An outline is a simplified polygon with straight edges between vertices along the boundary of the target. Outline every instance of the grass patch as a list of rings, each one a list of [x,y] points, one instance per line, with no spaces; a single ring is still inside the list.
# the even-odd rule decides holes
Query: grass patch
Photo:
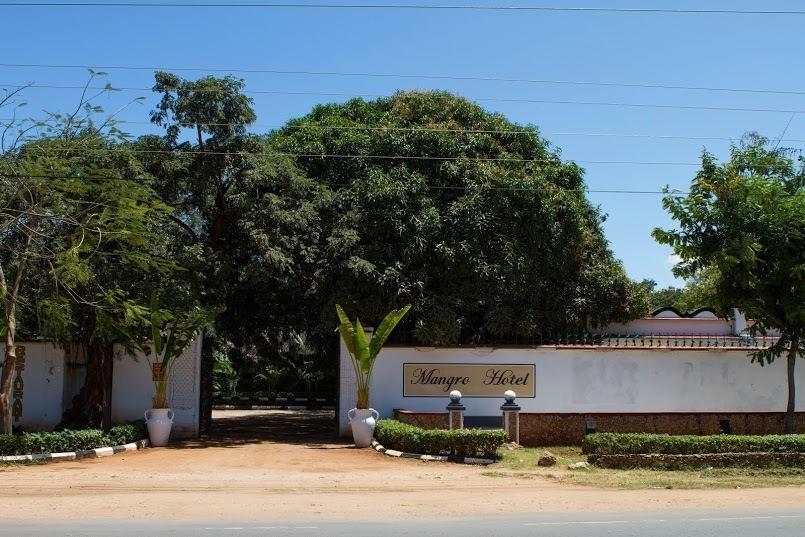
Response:
[[[567,470],[569,464],[587,460],[580,447],[572,447],[528,448],[509,450],[503,449],[498,452],[502,460],[481,474],[493,478],[549,479],[568,484],[606,488],[629,489],[693,489],[748,488],[792,486],[805,486],[805,468],[793,467],[779,467],[759,469],[751,468],[725,468],[693,470],[666,470],[644,469],[616,470],[592,467],[582,470]],[[544,468],[537,466],[537,460],[547,450],[557,457],[557,466]]]

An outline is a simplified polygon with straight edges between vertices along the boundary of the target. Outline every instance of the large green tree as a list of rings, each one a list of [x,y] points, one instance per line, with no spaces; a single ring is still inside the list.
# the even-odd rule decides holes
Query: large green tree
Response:
[[[320,233],[320,205],[328,198],[327,189],[309,179],[297,168],[292,159],[268,152],[263,139],[247,130],[256,118],[251,99],[243,94],[243,81],[232,77],[206,77],[196,80],[186,80],[170,73],[158,72],[153,90],[162,97],[151,115],[152,122],[164,129],[164,136],[143,136],[135,145],[145,167],[157,180],[156,187],[164,200],[175,209],[173,217],[182,230],[175,240],[185,248],[187,263],[198,277],[198,288],[207,306],[225,306],[228,312],[216,322],[216,331],[223,339],[234,343],[240,368],[245,367],[244,357],[276,353],[306,319],[315,306],[311,301]],[[211,363],[213,353],[205,352],[205,359]]]
[[[112,360],[116,343],[131,347],[147,335],[149,290],[171,279],[171,287],[177,287],[177,265],[165,250],[166,238],[173,235],[168,216],[170,211],[150,187],[151,180],[125,143],[126,135],[117,128],[114,116],[101,117],[104,110],[93,102],[113,89],[107,84],[99,90],[90,91],[91,83],[105,74],[92,72],[75,108],[68,113],[50,112],[45,120],[8,120],[3,126],[0,190],[3,206],[0,215],[4,231],[0,240],[0,283],[10,274],[13,285],[0,286],[4,305],[4,331],[6,338],[6,360],[2,375],[2,393],[7,397],[14,367],[17,333],[27,337],[45,337],[69,345],[86,358],[85,384],[65,416],[65,426],[108,426]],[[8,116],[19,117],[21,102],[19,93],[5,97],[5,103],[15,109]],[[10,424],[3,422],[5,432]]]
[[[714,279],[716,305],[725,311],[737,306],[753,322],[752,332],[763,334],[772,329],[779,331],[780,337],[772,347],[753,352],[753,360],[764,365],[783,355],[787,357],[788,402],[786,408],[785,433],[793,433],[796,396],[795,375],[796,357],[805,351],[805,171],[790,156],[790,151],[770,146],[765,139],[754,135],[746,138],[743,143],[732,148],[730,161],[720,164],[708,152],[703,155],[701,169],[692,182],[690,193],[685,196],[670,194],[664,199],[664,206],[678,223],[678,230],[654,230],[654,236],[659,242],[672,246],[682,260],[673,270],[681,277],[694,277],[708,270]]]
[[[604,215],[586,200],[582,168],[564,160],[534,127],[517,125],[462,98],[444,92],[404,92],[369,102],[357,98],[344,104],[317,106],[309,115],[292,121],[267,139],[273,152],[295,156],[298,167],[335,193],[321,212],[326,233],[322,237],[313,290],[318,304],[307,330],[324,336],[332,331],[332,309],[337,302],[361,313],[362,320],[377,323],[389,309],[412,302],[412,313],[401,326],[397,338],[433,344],[480,341],[534,341],[580,333],[591,324],[635,318],[647,310],[646,291],[629,280],[607,246],[601,227]]]
[[[36,334],[76,339],[85,345],[88,358],[87,384],[90,388],[99,390],[99,399],[90,399],[99,417],[88,425],[101,425],[104,403],[108,401],[108,383],[93,376],[95,370],[111,371],[112,345],[119,342],[137,316],[145,313],[126,283],[146,281],[148,272],[168,271],[172,264],[152,250],[159,235],[158,227],[169,210],[138,176],[137,160],[121,152],[97,133],[88,131],[68,138],[48,138],[30,141],[4,156],[0,164],[0,176],[6,186],[0,217],[4,226],[0,273],[0,294],[4,302],[5,361],[0,379],[0,432],[10,433],[9,395],[16,354],[17,317],[21,313],[38,318]]]

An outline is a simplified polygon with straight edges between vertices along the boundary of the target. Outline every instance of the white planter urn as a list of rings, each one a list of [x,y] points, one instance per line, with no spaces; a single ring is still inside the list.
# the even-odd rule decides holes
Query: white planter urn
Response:
[[[164,408],[158,408],[145,411],[145,419],[149,435],[151,446],[158,447],[167,446],[174,419],[174,413],[172,409]]]
[[[379,413],[373,409],[358,409],[354,408],[348,411],[349,422],[351,427],[355,446],[359,448],[370,447],[376,424],[376,420],[379,419]]]

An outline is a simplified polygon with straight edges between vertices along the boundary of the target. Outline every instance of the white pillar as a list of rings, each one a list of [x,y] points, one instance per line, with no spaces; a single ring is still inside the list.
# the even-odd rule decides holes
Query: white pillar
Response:
[[[744,314],[737,308],[733,308],[733,335],[737,336],[741,335],[743,331],[747,329],[747,322]]]

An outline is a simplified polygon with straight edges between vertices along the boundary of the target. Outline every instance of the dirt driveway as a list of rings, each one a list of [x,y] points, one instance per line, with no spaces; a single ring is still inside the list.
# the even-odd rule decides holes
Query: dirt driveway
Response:
[[[393,519],[514,513],[703,509],[734,508],[761,505],[781,507],[805,505],[805,488],[718,490],[666,490],[618,491],[568,486],[546,479],[500,479],[482,475],[486,469],[461,465],[393,459],[369,450],[357,450],[335,438],[331,412],[305,413],[282,411],[248,412],[230,411],[216,413],[215,430],[211,439],[96,460],[18,467],[0,467],[0,519],[98,519],[107,518],[204,520],[231,519],[259,521],[301,517]]]

